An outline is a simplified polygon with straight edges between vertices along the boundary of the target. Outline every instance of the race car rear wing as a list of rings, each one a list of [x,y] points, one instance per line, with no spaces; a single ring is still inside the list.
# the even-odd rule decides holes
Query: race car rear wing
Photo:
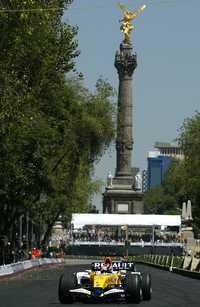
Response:
[[[112,267],[113,271],[126,270],[134,271],[135,265],[135,263],[131,261],[112,261]],[[97,271],[101,270],[102,267],[104,263],[103,261],[98,261],[100,262],[94,262],[91,264],[91,268],[93,271]]]

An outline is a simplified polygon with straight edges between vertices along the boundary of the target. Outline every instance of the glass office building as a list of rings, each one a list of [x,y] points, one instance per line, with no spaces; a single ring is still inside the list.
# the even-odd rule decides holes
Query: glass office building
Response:
[[[160,186],[162,183],[164,179],[164,176],[172,160],[172,157],[168,156],[164,156],[158,155],[159,156],[152,157],[148,157],[147,159],[148,163],[147,174],[148,180],[147,178],[148,185],[148,189],[152,188],[150,187]]]

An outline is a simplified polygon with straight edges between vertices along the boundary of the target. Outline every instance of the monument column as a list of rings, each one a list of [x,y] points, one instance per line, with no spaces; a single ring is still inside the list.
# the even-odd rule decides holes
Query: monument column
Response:
[[[118,111],[117,130],[116,151],[117,157],[116,176],[132,176],[131,158],[132,154],[133,144],[133,134],[132,130],[133,128],[132,121],[133,123],[132,114],[132,76],[135,69],[137,65],[136,55],[132,53],[132,45],[122,42],[120,46],[120,51],[116,53],[115,60],[115,66],[118,72],[119,80],[118,103]]]
[[[138,171],[131,166],[131,161],[133,146],[133,115],[132,86],[132,79],[134,71],[137,66],[137,59],[132,47],[130,36],[131,31],[134,27],[131,22],[145,7],[145,5],[141,5],[136,11],[129,12],[124,5],[120,4],[123,14],[122,24],[120,28],[124,34],[124,38],[115,56],[115,66],[117,70],[119,78],[118,105],[117,127],[116,150],[116,169],[114,178],[109,172],[107,185],[103,197],[103,213],[143,213],[143,193],[136,183],[135,176]]]

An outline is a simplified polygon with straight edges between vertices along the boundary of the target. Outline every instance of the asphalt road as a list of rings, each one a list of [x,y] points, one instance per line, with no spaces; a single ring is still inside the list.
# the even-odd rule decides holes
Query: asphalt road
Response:
[[[63,270],[70,272],[86,268],[86,266],[66,266],[64,267],[43,269],[35,272],[27,272],[20,276],[7,280],[0,280],[0,307],[58,307],[65,306],[58,303],[57,292],[58,279]],[[200,281],[181,276],[170,272],[163,271],[150,267],[138,266],[138,269],[151,272],[153,291],[152,300],[148,302],[141,302],[139,306],[158,307],[200,307]],[[131,306],[124,303],[122,304],[112,303],[114,304],[109,304],[110,307]],[[106,307],[106,305],[98,304],[99,307]],[[90,307],[97,306],[93,304],[89,304]],[[73,304],[73,306],[80,306],[80,304]]]

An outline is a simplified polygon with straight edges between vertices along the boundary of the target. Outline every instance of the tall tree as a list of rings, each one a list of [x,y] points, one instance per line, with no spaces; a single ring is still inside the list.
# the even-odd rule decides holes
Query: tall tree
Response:
[[[0,171],[1,175],[0,190],[0,204],[1,208],[0,223],[0,233],[5,234],[15,231],[9,227],[16,224],[20,215],[27,212],[36,223],[42,223],[48,225],[44,240],[48,238],[52,225],[59,215],[68,216],[73,211],[78,210],[82,211],[89,209],[89,198],[94,189],[94,185],[91,180],[94,163],[99,159],[112,140],[114,134],[112,97],[113,93],[112,87],[106,82],[102,80],[98,80],[95,93],[91,93],[77,80],[66,80],[66,73],[75,68],[75,59],[78,55],[76,38],[77,28],[71,26],[62,22],[62,16],[64,9],[71,1],[51,0],[44,1],[40,0],[14,1],[9,0],[0,2],[0,73]]]
[[[179,142],[184,151],[185,159],[184,168],[185,174],[184,183],[183,187],[184,187],[187,199],[190,199],[192,202],[193,213],[194,219],[194,223],[195,231],[199,233],[200,231],[200,112],[196,112],[194,116],[185,120],[182,126],[181,131],[179,137]]]
[[[163,186],[159,186],[161,187],[155,187],[151,188],[148,192],[145,193],[144,198],[144,208],[145,214],[177,214],[177,205],[176,200],[173,194],[167,194]]]
[[[64,7],[69,1],[41,1],[29,0],[24,2],[19,0],[12,1],[7,0],[0,3],[0,69],[1,73],[0,80],[0,141],[1,159],[0,164],[1,178],[0,195],[3,212],[2,226],[5,230],[29,204],[38,196],[41,185],[48,186],[48,181],[43,172],[44,167],[43,160],[43,151],[48,139],[53,144],[58,135],[54,128],[55,119],[51,116],[60,97],[65,83],[64,73],[70,71],[74,66],[74,59],[77,55],[77,44],[74,38],[76,34],[76,29],[60,22]],[[54,7],[60,10],[48,10]]]

